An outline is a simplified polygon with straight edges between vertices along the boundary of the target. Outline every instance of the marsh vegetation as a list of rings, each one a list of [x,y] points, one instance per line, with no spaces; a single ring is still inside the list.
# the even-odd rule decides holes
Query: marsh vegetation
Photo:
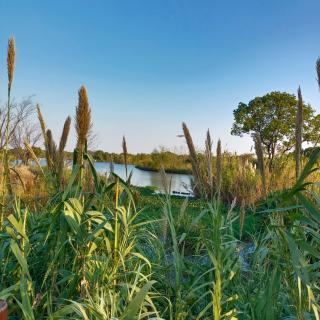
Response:
[[[97,173],[92,155],[88,150],[87,144],[93,123],[87,90],[84,86],[80,88],[74,123],[66,116],[59,142],[55,142],[39,106],[37,110],[47,164],[46,168],[41,166],[35,150],[26,138],[22,150],[36,163],[37,167],[22,166],[14,168],[10,165],[11,94],[15,62],[14,40],[10,38],[8,48],[8,98],[5,116],[5,140],[1,152],[0,278],[0,299],[5,299],[9,306],[9,319],[169,319],[173,320],[194,319],[320,319],[319,297],[320,215],[318,172],[320,149],[316,146],[308,153],[302,152],[304,107],[300,90],[295,111],[294,152],[266,157],[261,131],[254,134],[256,157],[233,155],[221,149],[221,141],[214,149],[209,131],[206,136],[204,153],[196,150],[187,125],[183,123],[183,131],[189,151],[188,162],[193,174],[193,187],[198,199],[180,199],[170,196],[170,182],[166,178],[165,170],[160,170],[165,195],[154,196],[150,190],[137,188],[131,185],[131,173],[127,170],[125,180],[113,173],[103,177]],[[65,148],[71,125],[76,127],[77,143],[73,152],[71,169],[65,166]],[[128,164],[128,145],[123,140],[123,163]],[[315,66],[320,79],[320,59]]]

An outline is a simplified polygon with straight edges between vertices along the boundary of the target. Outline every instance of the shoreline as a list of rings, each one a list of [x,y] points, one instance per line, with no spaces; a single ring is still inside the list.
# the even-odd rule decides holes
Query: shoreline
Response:
[[[166,173],[175,174],[179,174],[192,175],[192,174],[191,170],[185,169],[180,169],[168,168],[164,168],[164,169]],[[158,172],[159,170],[159,169],[147,167],[145,166],[135,165],[135,168],[145,171],[154,172]]]

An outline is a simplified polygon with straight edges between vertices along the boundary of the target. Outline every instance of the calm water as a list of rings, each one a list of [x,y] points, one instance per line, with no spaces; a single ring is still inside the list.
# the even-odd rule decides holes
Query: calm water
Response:
[[[160,173],[158,172],[140,170],[133,165],[128,165],[128,176],[132,170],[133,172],[131,180],[131,184],[135,186],[139,186],[143,187],[148,186],[152,186],[157,187],[160,191],[164,191],[163,190]],[[173,191],[184,192],[192,192],[191,183],[191,176],[186,174],[168,174],[166,175],[168,186],[171,179],[171,194]],[[110,174],[110,163],[106,162],[95,162],[95,167],[97,171],[101,174]],[[114,164],[114,172],[118,175],[123,179],[126,180],[125,166],[122,164]],[[46,164],[46,159],[40,159],[40,164],[45,167]],[[17,165],[22,161],[16,160],[13,163]]]
[[[128,165],[128,176],[132,169],[133,173],[131,180],[132,185],[139,186],[152,186],[156,187],[160,190],[163,190],[160,173],[158,172],[154,172],[141,170],[137,168],[133,165]],[[167,182],[169,183],[171,179],[171,191],[175,191],[182,192],[191,191],[191,176],[186,174],[167,174]],[[96,162],[95,165],[97,171],[101,174],[110,174],[110,163],[104,162]],[[126,178],[125,167],[123,164],[114,164],[114,172],[122,178],[124,179]]]

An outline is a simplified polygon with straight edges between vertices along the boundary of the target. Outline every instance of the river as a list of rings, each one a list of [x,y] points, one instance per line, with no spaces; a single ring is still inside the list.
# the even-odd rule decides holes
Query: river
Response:
[[[142,170],[137,168],[133,165],[128,165],[128,176],[132,170],[133,174],[131,180],[131,184],[135,186],[142,186],[140,187],[150,186],[157,187],[161,191],[163,191],[162,181],[160,173],[158,172]],[[171,179],[171,193],[180,192],[191,192],[191,176],[186,174],[173,174],[166,174],[167,182],[169,184]],[[95,167],[97,171],[101,174],[110,174],[110,163],[106,162],[95,162]],[[115,173],[125,180],[126,178],[125,165],[121,164],[114,164],[114,173]]]
[[[135,186],[145,187],[150,186],[156,187],[160,192],[164,192],[161,176],[159,172],[142,170],[137,168],[133,165],[128,165],[128,176],[132,170],[131,184]],[[166,176],[168,186],[171,180],[171,194],[175,194],[183,192],[193,194],[192,191],[191,181],[192,175],[182,174],[168,173]],[[95,167],[98,173],[103,175],[110,174],[110,162],[95,162]],[[114,168],[114,173],[126,181],[125,165],[121,164],[113,164]],[[46,166],[46,160],[41,157],[40,162],[41,166]],[[12,164],[17,165],[21,163],[21,160],[16,160]]]

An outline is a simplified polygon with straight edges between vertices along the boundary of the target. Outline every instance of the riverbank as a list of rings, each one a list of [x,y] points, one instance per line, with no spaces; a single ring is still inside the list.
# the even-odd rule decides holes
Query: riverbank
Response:
[[[181,174],[192,175],[192,171],[189,169],[168,168],[164,168],[164,169],[166,173],[175,174]],[[159,168],[155,168],[146,166],[136,165],[135,164],[135,168],[145,171],[153,172],[157,172],[161,169]]]

